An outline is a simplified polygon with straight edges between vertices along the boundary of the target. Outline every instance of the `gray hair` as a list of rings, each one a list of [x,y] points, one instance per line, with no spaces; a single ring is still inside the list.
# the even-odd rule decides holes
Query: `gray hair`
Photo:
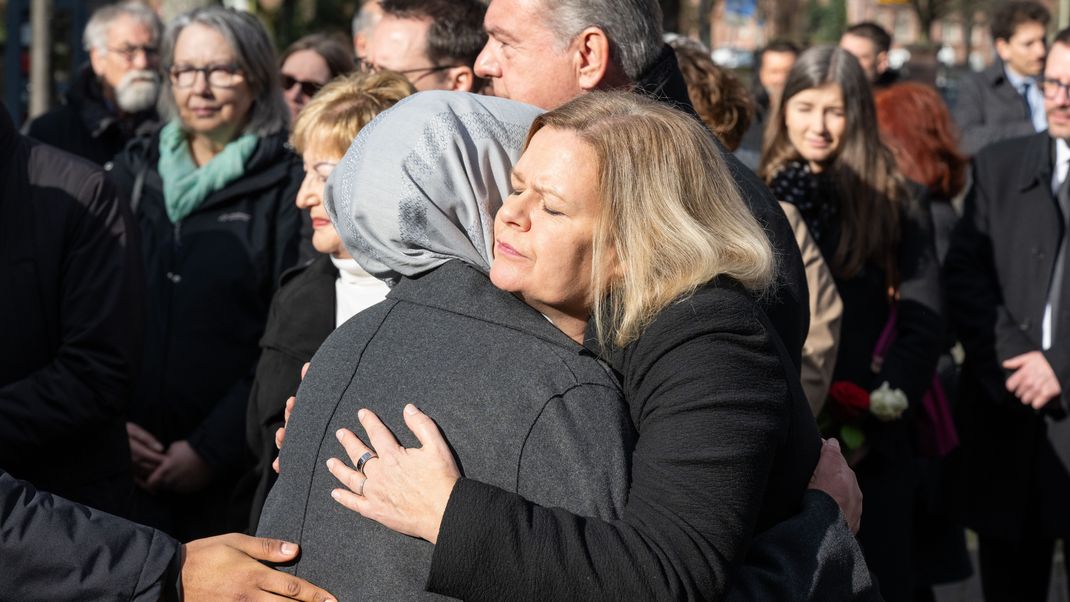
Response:
[[[86,51],[94,50],[107,52],[107,36],[112,23],[121,16],[128,16],[152,30],[154,41],[159,40],[162,29],[162,24],[157,14],[151,8],[140,2],[128,1],[102,7],[95,11],[88,22],[83,33],[83,46]]]
[[[354,16],[352,20],[352,35],[355,36],[360,33],[369,33],[379,20],[379,14],[372,12],[369,8],[376,0],[366,0],[361,3],[360,8]]]
[[[609,40],[612,56],[630,79],[636,81],[655,63],[664,45],[662,38],[662,14],[658,0],[543,0],[547,24],[561,45],[566,46],[585,28],[593,26],[602,29]]]
[[[163,40],[161,52],[161,63],[166,72],[173,66],[175,44],[182,30],[192,24],[204,25],[220,33],[234,52],[237,65],[244,74],[254,98],[249,119],[242,133],[264,136],[287,130],[289,126],[289,110],[283,98],[278,78],[277,60],[274,48],[263,26],[255,17],[247,13],[215,6],[208,6],[180,14],[168,24]],[[167,120],[178,114],[170,78],[164,76],[159,105],[160,114]]]

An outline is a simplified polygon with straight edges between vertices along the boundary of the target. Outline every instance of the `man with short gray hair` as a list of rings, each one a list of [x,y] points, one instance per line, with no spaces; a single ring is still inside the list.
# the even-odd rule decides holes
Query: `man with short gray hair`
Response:
[[[368,42],[372,30],[382,17],[383,11],[379,0],[364,0],[352,20],[352,30],[354,53],[358,61],[366,55]]]
[[[26,128],[26,135],[103,165],[111,160],[140,129],[157,120],[155,106],[160,88],[160,76],[158,72],[158,43],[162,26],[156,13],[142,3],[130,1],[103,7],[94,12],[84,31],[83,41],[90,58],[90,63],[82,68],[60,106],[30,122]]]

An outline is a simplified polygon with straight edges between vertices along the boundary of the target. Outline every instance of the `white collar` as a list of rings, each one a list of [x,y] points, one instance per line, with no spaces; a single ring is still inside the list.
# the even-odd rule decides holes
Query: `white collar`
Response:
[[[343,259],[332,256],[329,257],[332,263],[339,271],[339,279],[346,283],[359,283],[364,282],[373,277],[367,272],[352,258],[347,258]]]

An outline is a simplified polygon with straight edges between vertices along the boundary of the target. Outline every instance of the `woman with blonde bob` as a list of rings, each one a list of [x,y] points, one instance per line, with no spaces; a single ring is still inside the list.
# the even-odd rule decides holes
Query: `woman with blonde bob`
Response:
[[[494,223],[490,283],[526,303],[571,339],[582,354],[594,351],[611,362],[621,378],[628,414],[639,436],[628,453],[630,488],[610,517],[574,510],[591,491],[572,490],[556,504],[525,493],[524,488],[483,479],[473,467],[472,451],[510,457],[508,443],[487,435],[466,439],[473,426],[443,416],[434,395],[423,402],[406,395],[393,404],[358,404],[351,409],[373,407],[385,420],[365,408],[357,416],[374,451],[337,420],[329,426],[358,470],[331,457],[344,450],[324,444],[315,471],[327,469],[347,487],[332,492],[337,502],[394,530],[431,542],[416,590],[465,599],[719,599],[755,534],[797,513],[822,446],[791,361],[757,302],[775,276],[775,259],[763,231],[737,193],[710,134],[698,122],[674,110],[626,93],[591,93],[534,119]],[[369,239],[360,179],[391,159],[376,153],[387,125],[421,119],[401,104],[359,137],[339,169],[328,204],[344,240],[360,262],[375,262],[378,254],[357,252]],[[578,448],[564,458],[548,449],[538,473],[544,485],[573,480],[577,464],[601,460],[593,450]],[[390,578],[375,566],[346,565],[362,583]],[[304,403],[315,405],[314,398],[299,402],[281,458],[285,465]],[[333,361],[321,350],[302,389]],[[582,432],[596,434],[612,425],[591,421],[574,425]],[[467,189],[470,183],[441,174],[452,190]],[[301,574],[337,593],[346,592],[302,569]],[[382,529],[355,517],[363,532],[379,534]],[[501,393],[497,403],[504,408],[518,402]],[[331,483],[315,476],[312,488]]]
[[[274,482],[275,474],[271,467],[275,454],[274,433],[283,423],[284,403],[297,391],[301,369],[330,332],[354,314],[385,299],[387,286],[363,270],[344,247],[323,206],[324,187],[328,177],[360,130],[378,114],[414,91],[403,75],[385,72],[373,75],[357,74],[337,78],[321,89],[298,116],[290,142],[304,162],[305,175],[296,198],[297,209],[308,212],[313,227],[312,244],[320,256],[308,265],[291,269],[282,275],[280,288],[272,300],[246,415],[247,439],[259,462],[249,481],[257,483],[251,510],[251,527],[254,532],[266,494]]]

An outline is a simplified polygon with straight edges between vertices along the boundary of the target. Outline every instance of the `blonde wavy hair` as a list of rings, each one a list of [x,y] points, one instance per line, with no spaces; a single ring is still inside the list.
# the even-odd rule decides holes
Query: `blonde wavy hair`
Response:
[[[324,86],[299,113],[291,138],[291,145],[301,155],[312,145],[325,152],[342,157],[360,130],[377,115],[413,93],[414,89],[405,77],[396,73],[386,71],[373,74],[356,73],[337,77]]]
[[[758,295],[764,294],[776,276],[775,255],[763,229],[744,202],[709,131],[699,121],[672,108],[628,92],[591,92],[536,118],[528,134],[528,142],[543,127],[572,132],[593,148],[599,163],[600,216],[593,243],[592,266],[605,266],[614,256],[620,268],[608,274],[605,269],[593,269],[593,316],[599,341],[605,347],[611,344],[623,347],[637,338],[656,315],[671,303],[688,298],[697,288],[719,276],[728,276]]]

